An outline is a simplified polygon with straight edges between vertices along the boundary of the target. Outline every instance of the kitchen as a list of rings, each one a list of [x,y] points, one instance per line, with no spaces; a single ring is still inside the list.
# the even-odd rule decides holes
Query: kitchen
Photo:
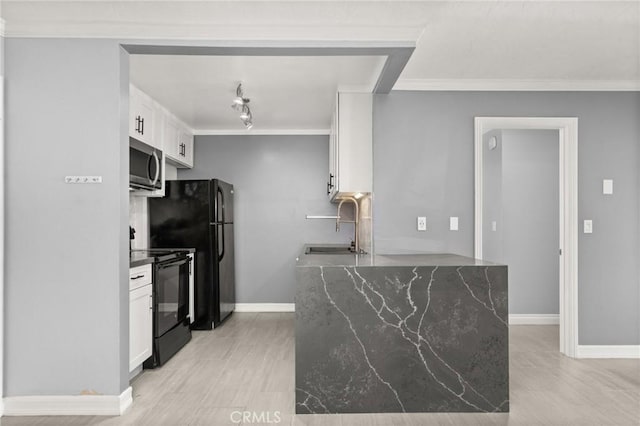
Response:
[[[164,256],[167,249],[173,247],[195,248],[195,262],[184,272],[194,270],[196,284],[189,287],[190,297],[195,298],[196,310],[179,319],[174,329],[164,330],[164,336],[154,336],[151,359],[144,363],[145,368],[160,367],[190,341],[189,328],[196,330],[214,329],[213,333],[225,326],[219,313],[215,319],[202,313],[212,308],[219,310],[226,303],[233,307],[235,300],[235,273],[222,273],[218,260],[225,256],[233,260],[235,253],[234,229],[238,230],[238,240],[257,240],[253,235],[243,236],[240,230],[253,218],[240,214],[243,210],[251,212],[271,210],[278,221],[286,220],[286,206],[275,196],[269,196],[271,206],[248,209],[241,204],[249,201],[248,193],[259,182],[266,181],[285,192],[291,192],[289,181],[293,179],[304,180],[309,173],[304,168],[297,174],[282,173],[282,165],[287,163],[269,157],[282,157],[281,151],[288,149],[295,152],[284,136],[273,137],[270,142],[258,136],[261,147],[256,146],[256,141],[236,138],[230,143],[223,141],[208,141],[199,135],[197,145],[193,149],[193,142],[166,125],[176,119],[159,102],[132,85],[130,92],[131,100],[130,117],[131,152],[130,157],[132,174],[140,150],[138,137],[143,137],[144,124],[152,123],[154,131],[147,141],[159,138],[163,141],[141,158],[139,178],[133,174],[130,203],[136,226],[147,238],[135,244],[134,255],[155,257],[158,265],[158,251]],[[170,100],[172,92],[179,93],[174,104],[190,106],[201,115],[211,102],[210,97],[216,93],[212,86],[219,85],[226,89],[212,99],[228,99],[219,115],[236,119],[237,110],[247,115],[239,117],[248,131],[255,125],[246,122],[247,116],[258,122],[261,101],[271,105],[270,115],[289,117],[276,106],[287,103],[287,99],[276,101],[260,96],[262,85],[278,86],[277,82],[260,81],[260,76],[252,77],[250,70],[283,67],[278,73],[287,82],[286,86],[300,87],[294,76],[303,76],[304,80],[315,81],[311,69],[326,77],[330,69],[358,70],[357,58],[315,57],[294,58],[278,57],[273,58],[156,56],[132,56],[130,60],[132,81],[151,92]],[[331,210],[330,200],[337,206],[334,215],[305,214],[306,221],[324,220],[325,233],[307,242],[340,243],[333,234],[333,227],[345,237],[345,228],[350,227],[347,240],[337,247],[350,259],[355,252],[357,265],[370,264],[375,267],[385,262],[372,256],[371,222],[373,97],[370,92],[377,89],[378,83],[366,92],[353,92],[324,90],[335,97],[335,104],[325,102],[325,114],[331,117],[331,132],[327,140],[296,141],[296,143],[321,144],[325,153],[292,160],[296,163],[315,161],[328,155],[329,165],[325,164],[326,194],[323,185],[317,185],[316,198],[327,196],[320,210]],[[288,294],[296,293],[297,314],[296,327],[296,387],[302,394],[296,393],[296,412],[305,413],[307,396],[305,368],[315,372],[318,367],[309,367],[310,362],[327,362],[326,356],[320,356],[320,360],[308,361],[300,348],[313,347],[312,342],[324,341],[309,330],[322,330],[322,326],[314,325],[307,313],[317,309],[303,290],[312,279],[299,277],[294,289],[288,289]],[[258,226],[272,229],[276,234],[254,245],[259,251],[258,256],[262,257],[269,240],[274,240],[291,228],[294,217],[289,217],[288,222],[276,227],[261,214]],[[234,80],[224,74],[227,62],[245,66],[239,70],[246,81],[256,83],[258,95],[251,101],[246,83],[238,83],[233,97]],[[360,68],[370,68],[366,80],[377,83],[385,78],[381,71],[385,59],[365,57]],[[310,253],[301,254],[296,264],[304,265],[307,258],[311,263],[332,260],[323,253],[334,246],[325,244],[309,247]],[[377,407],[378,403],[363,403],[356,401],[353,407],[332,408],[330,412],[355,412],[397,411],[398,407]],[[247,266],[241,266],[246,253],[242,244],[238,244],[238,262],[239,288],[246,289],[249,285],[240,280],[246,270],[259,268],[254,257]],[[505,337],[503,325],[499,325],[501,332],[489,331],[488,339],[497,339],[503,342],[501,346],[494,340],[492,347],[499,355],[496,361],[504,366]],[[432,402],[427,406],[413,406],[408,411],[461,411],[463,407],[447,408],[452,402],[445,402]],[[499,292],[499,283],[495,281],[491,302],[505,306],[507,292]],[[294,271],[293,258],[306,240],[292,243],[288,271]],[[501,402],[509,393],[504,381],[507,376],[504,372],[493,386],[501,389]],[[169,292],[162,289],[173,284],[161,282],[153,282],[153,298]],[[460,267],[474,265],[461,257],[445,259],[441,266],[458,262]],[[153,329],[155,334],[159,306],[164,301],[155,301],[153,305]],[[217,72],[218,79],[226,83],[226,87],[218,81],[212,84],[208,78],[198,82],[198,76],[208,76]],[[234,186],[219,180],[192,180],[232,177],[233,182],[240,180],[240,186]],[[130,313],[132,331],[137,329],[135,307],[132,301]],[[354,85],[354,81],[344,81],[345,75],[337,75],[344,80],[333,83],[334,88]],[[130,347],[132,359],[137,355],[136,337],[132,333]],[[465,401],[472,410],[486,411],[482,403]],[[175,175],[183,180],[167,180],[163,188],[158,176]],[[491,406],[491,410],[508,410],[508,400]],[[226,233],[221,231],[220,223],[236,223]],[[159,148],[167,152],[164,170],[158,169],[163,155]],[[144,114],[136,104],[151,105],[146,109],[157,112]],[[476,332],[484,333],[494,326],[480,325]],[[277,262],[269,261],[264,270],[268,274]],[[132,377],[140,373],[140,367],[132,364]],[[464,345],[465,350],[475,354],[480,349]],[[135,397],[144,397],[145,393],[137,390],[134,379]],[[186,278],[172,287],[188,286]],[[141,317],[149,316],[149,310],[142,306]],[[311,383],[311,387],[317,400],[317,383]],[[506,317],[502,309],[499,320],[506,325]],[[274,248],[278,251],[287,251],[280,242]],[[422,393],[434,384],[422,390],[420,386],[411,392]],[[258,161],[267,163],[254,165],[252,158],[261,157]],[[213,259],[212,271],[204,268]],[[305,95],[304,99],[313,99],[321,96]],[[214,113],[211,123],[221,120]],[[212,274],[214,283],[203,283],[208,279]],[[275,280],[270,277],[267,285],[283,280]],[[140,271],[132,269],[133,280]],[[425,265],[430,265],[434,258],[427,258]],[[286,409],[278,412],[286,416],[290,416]],[[260,203],[264,196],[254,193]],[[339,263],[345,255],[336,254]],[[505,286],[506,275],[499,278]],[[239,214],[235,216],[237,198]],[[299,207],[308,208],[308,204],[304,202]],[[263,92],[277,91],[271,87]],[[181,169],[172,170],[173,163]],[[319,251],[320,255],[314,255],[312,250]],[[155,278],[160,275],[156,266]],[[185,124],[178,124],[178,128],[185,128]],[[222,292],[226,286],[232,291]],[[235,359],[229,358],[227,363],[233,363]],[[167,76],[166,70],[171,70],[171,76]],[[305,191],[306,186],[299,189],[300,193]],[[202,340],[210,337],[198,335]],[[136,183],[144,181],[146,173],[146,184]],[[274,174],[285,175],[279,179]],[[433,277],[435,271],[426,273]],[[479,345],[488,344],[483,339]],[[326,404],[319,402],[326,411]],[[136,257],[136,266],[141,261]],[[412,266],[423,265],[422,261]],[[406,411],[402,404],[399,410]],[[327,323],[325,318],[319,324]],[[416,262],[415,254],[411,259]]]
[[[25,285],[24,290],[9,284],[7,298],[17,302],[26,300],[48,313],[46,300],[55,300],[64,289],[64,297],[79,301],[99,299],[100,304],[77,303],[71,311],[50,313],[64,325],[57,334],[42,337],[52,350],[43,367],[53,372],[52,380],[40,379],[37,387],[45,394],[77,394],[80,390],[94,388],[107,395],[119,395],[129,378],[123,376],[118,359],[129,359],[122,351],[126,346],[120,328],[125,328],[124,312],[114,317],[122,303],[128,303],[128,289],[114,289],[106,283],[127,280],[128,258],[120,251],[128,247],[128,194],[121,192],[128,180],[125,148],[109,145],[108,140],[127,140],[121,125],[128,119],[118,114],[119,97],[113,94],[128,87],[120,82],[120,48],[109,41],[83,40],[67,41],[15,39],[7,45],[8,60],[7,78],[11,77],[7,115],[9,139],[29,141],[9,148],[8,182],[17,180],[43,189],[38,202],[46,202],[51,212],[57,212],[60,201],[75,208],[59,208],[66,214],[56,215],[56,226],[48,228],[46,235],[65,244],[57,252],[27,252],[18,242],[17,235],[32,235],[20,215],[32,226],[40,224],[38,218],[28,215],[35,203],[9,188],[8,216],[8,284],[25,282],[15,271],[28,271],[28,283],[52,283],[37,291],[38,300],[33,300],[33,285]],[[625,93],[577,94],[493,94],[396,92],[375,98],[374,111],[377,117],[374,129],[374,182],[377,194],[373,204],[376,226],[374,241],[379,252],[399,252],[403,250],[453,252],[471,255],[473,198],[470,194],[472,162],[470,143],[473,116],[485,114],[499,115],[509,111],[523,115],[543,114],[581,117],[582,161],[594,167],[593,154],[613,156],[621,170],[633,170],[634,150],[625,144],[632,136],[620,138],[616,150],[600,152],[599,135],[616,132],[613,125],[597,131],[594,124],[606,109],[603,105],[622,105],[621,110],[634,111],[634,95]],[[6,362],[10,367],[6,373],[8,395],[28,395],[36,389],[29,384],[24,351],[13,352],[26,345],[9,324]],[[43,144],[49,134],[44,129],[53,129],[57,140],[73,135],[64,146],[76,156],[53,164],[41,164],[48,180],[40,181],[21,171],[30,169],[20,160],[35,148],[44,158],[58,156],[57,146]],[[61,194],[57,178],[69,175],[103,175],[103,184],[97,188],[76,187]],[[327,236],[336,237],[331,220],[305,220],[304,215],[336,215],[333,207],[327,211],[301,209],[295,217],[303,223],[327,228]],[[42,87],[60,87],[51,93],[71,106],[65,108],[29,92],[29,84],[37,80]],[[58,367],[77,353],[104,353],[101,359],[90,359],[76,365],[77,373]],[[583,240],[582,258],[588,264],[596,246],[609,250],[617,245],[607,240],[601,244],[594,240]],[[83,64],[76,72],[58,61],[44,63],[36,59],[54,50],[68,61]],[[432,227],[424,234],[416,234],[415,221],[419,215],[446,223]],[[28,258],[27,254],[43,262],[41,270],[58,272],[42,276],[16,257]],[[631,252],[605,268],[624,276]],[[26,125],[27,111],[39,117],[47,117],[40,127]],[[448,232],[448,219],[452,216],[460,217],[460,231]],[[590,282],[596,276],[585,273],[580,276],[586,292],[594,292]],[[81,251],[83,261],[69,269],[56,266],[70,262]],[[584,324],[586,343],[598,343],[598,337]],[[70,113],[79,117],[80,131],[65,119]],[[430,232],[448,235],[444,238],[422,239],[416,237]],[[633,232],[614,235],[617,241],[628,241]],[[80,330],[75,331],[74,318],[86,319]],[[28,318],[22,326],[39,336]],[[351,225],[343,225],[345,240],[350,239]],[[35,70],[51,68],[51,75],[43,75]],[[418,179],[420,169],[434,173]],[[586,324],[607,324],[606,317]],[[605,177],[610,169],[602,164],[599,169]],[[589,205],[599,205],[595,198],[585,198]],[[68,341],[74,345],[61,345],[52,338]],[[397,187],[408,188],[401,194],[393,194]],[[394,214],[396,201],[405,206]],[[618,208],[620,212],[633,212],[632,208]],[[15,313],[11,307],[25,304],[9,305],[7,314]],[[420,198],[429,200],[430,212]],[[106,325],[104,318],[113,319],[113,325]],[[86,286],[77,286],[79,275]],[[21,103],[20,98],[39,100]],[[593,237],[602,238],[596,227]],[[96,230],[95,222],[106,225]],[[322,242],[308,237],[305,242]],[[82,157],[82,165],[72,159]],[[113,252],[123,255],[114,260]],[[61,230],[74,229],[72,235]],[[325,176],[317,183],[324,186]],[[428,182],[442,182],[441,187]],[[103,243],[96,248],[96,238]],[[624,300],[615,305],[625,307]]]

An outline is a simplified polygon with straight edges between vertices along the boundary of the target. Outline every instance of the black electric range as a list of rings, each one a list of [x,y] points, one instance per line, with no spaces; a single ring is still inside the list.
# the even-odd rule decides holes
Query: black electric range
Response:
[[[153,355],[143,363],[144,368],[155,368],[164,364],[184,346],[191,340],[189,308],[190,303],[189,286],[189,279],[191,268],[191,260],[188,256],[191,250],[185,249],[147,249],[143,250],[131,250],[131,256],[153,258]]]
[[[153,258],[155,262],[163,262],[169,260],[176,259],[185,256],[194,251],[193,249],[178,249],[180,248],[173,249],[160,248],[156,249],[135,249],[130,251],[130,258],[133,259],[136,257],[148,257]]]

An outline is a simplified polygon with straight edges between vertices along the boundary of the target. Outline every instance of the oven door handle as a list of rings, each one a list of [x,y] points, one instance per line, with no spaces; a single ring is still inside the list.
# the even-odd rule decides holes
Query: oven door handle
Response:
[[[161,263],[157,264],[157,268],[162,269],[175,266],[181,266],[189,262],[189,258],[184,258],[186,259],[181,259],[177,261],[173,261],[165,263]]]

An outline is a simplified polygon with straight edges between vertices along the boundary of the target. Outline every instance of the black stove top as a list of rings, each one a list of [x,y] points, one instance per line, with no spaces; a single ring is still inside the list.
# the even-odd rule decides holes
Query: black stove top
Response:
[[[182,258],[187,256],[190,250],[176,249],[167,249],[159,248],[157,249],[141,249],[131,250],[130,254],[133,255],[137,254],[140,255],[146,255],[154,258],[156,262],[162,262],[175,259]]]

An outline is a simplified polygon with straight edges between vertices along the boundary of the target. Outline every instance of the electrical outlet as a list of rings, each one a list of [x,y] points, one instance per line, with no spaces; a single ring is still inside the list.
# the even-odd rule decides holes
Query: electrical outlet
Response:
[[[593,233],[593,225],[592,220],[584,220],[584,233]]]
[[[420,231],[426,231],[426,217],[417,217],[417,230]]]
[[[497,231],[497,223],[496,221],[492,221],[491,223],[491,227],[493,232]]]
[[[613,193],[613,180],[611,179],[604,179],[603,182],[603,194],[606,195],[612,195]]]
[[[450,217],[450,230],[454,231],[458,231],[459,227],[459,222],[458,217]]]

